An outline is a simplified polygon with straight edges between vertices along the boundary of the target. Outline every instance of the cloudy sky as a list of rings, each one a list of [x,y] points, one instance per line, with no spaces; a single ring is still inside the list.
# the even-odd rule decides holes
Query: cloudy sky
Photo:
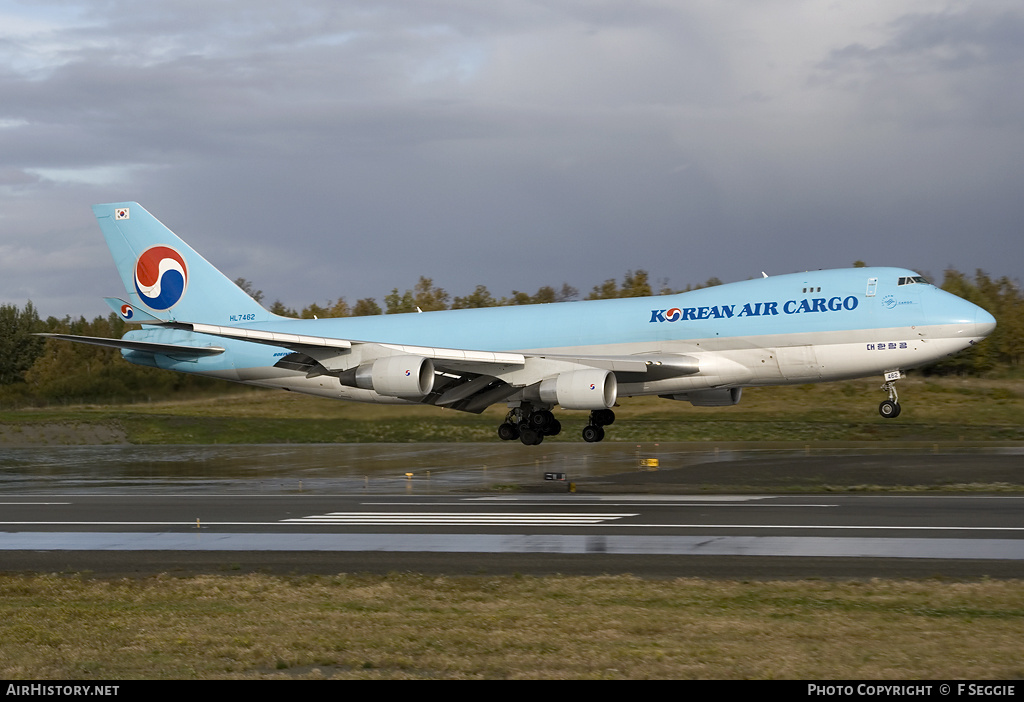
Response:
[[[0,0],[0,303],[33,301],[44,316],[106,314],[101,296],[124,294],[88,205],[137,200],[232,278],[241,276],[289,306],[385,295],[392,287],[411,288],[421,274],[457,296],[485,283],[495,296],[566,282],[582,291],[638,268],[677,289],[716,276],[726,281],[801,270],[849,266],[853,261],[906,266],[938,277],[946,267],[1024,277],[1024,7],[1004,1],[914,0],[452,0],[392,1]]]

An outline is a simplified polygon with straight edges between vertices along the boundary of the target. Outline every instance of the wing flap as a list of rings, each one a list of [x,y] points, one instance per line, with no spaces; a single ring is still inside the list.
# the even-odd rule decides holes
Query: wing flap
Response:
[[[519,353],[499,352],[425,347],[384,343],[375,343],[379,346],[405,354],[420,356],[442,361],[456,361],[470,363],[478,363],[512,365],[523,365],[525,361],[525,355]],[[374,343],[376,342],[354,342],[358,343]]]
[[[652,379],[696,374],[700,372],[699,361],[696,357],[674,354],[650,354],[626,356],[618,355],[588,355],[578,356],[546,354],[538,357],[554,360],[565,361],[613,371],[617,373],[636,374],[643,374]]]
[[[514,353],[428,347],[409,345],[320,337],[237,327],[227,327],[197,323],[172,323],[165,326],[221,337],[281,346],[299,352],[309,349],[334,349],[349,350],[354,345],[373,345],[403,354],[419,356],[436,360],[474,363],[524,365],[525,359],[524,354]]]
[[[350,349],[353,343],[348,340],[292,334],[239,327],[227,327],[197,323],[177,323],[168,325],[175,328],[183,328],[194,332],[234,339],[264,343],[281,346],[298,350],[303,347],[320,347],[344,349]]]

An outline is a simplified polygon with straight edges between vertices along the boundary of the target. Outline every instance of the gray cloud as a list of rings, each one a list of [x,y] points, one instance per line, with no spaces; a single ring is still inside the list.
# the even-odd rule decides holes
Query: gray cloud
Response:
[[[497,295],[567,282],[583,289],[639,267],[679,288],[714,275],[727,280],[774,272],[849,265],[854,260],[905,265],[938,274],[948,265],[1020,277],[1022,98],[1017,88],[1024,51],[1024,12],[1006,11],[1004,3],[865,2],[852,8],[810,8],[793,3],[577,2],[153,2],[81,1],[0,10],[0,301],[21,303],[29,297],[47,314],[102,314],[101,295],[121,292],[88,204],[137,199],[232,277],[242,276],[289,304],[383,295],[425,274],[457,296],[484,282]]]

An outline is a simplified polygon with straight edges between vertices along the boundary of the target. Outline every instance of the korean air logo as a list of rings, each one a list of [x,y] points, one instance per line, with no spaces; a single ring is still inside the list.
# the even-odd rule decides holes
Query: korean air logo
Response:
[[[153,246],[142,253],[137,260],[135,268],[135,288],[143,302],[153,310],[166,310],[178,303],[185,292],[188,280],[188,270],[184,258],[176,251],[166,246]]]
[[[127,304],[123,304],[120,308],[121,316],[126,320],[131,320],[134,316],[134,311],[132,307]]]

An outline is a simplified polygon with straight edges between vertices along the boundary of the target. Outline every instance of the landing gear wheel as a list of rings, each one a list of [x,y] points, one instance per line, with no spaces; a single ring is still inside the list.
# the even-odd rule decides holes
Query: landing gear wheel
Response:
[[[896,418],[901,413],[901,407],[898,402],[896,402],[889,400],[885,400],[879,404],[879,414],[884,418],[889,419]]]
[[[597,426],[608,426],[614,423],[615,419],[615,415],[613,411],[609,409],[593,410],[590,416],[590,423]]]
[[[532,413],[528,419],[532,428],[543,434],[550,434],[549,430],[557,420],[551,412],[547,410],[541,410]]]
[[[520,433],[519,437],[521,442],[527,446],[540,444],[543,440],[543,434],[530,428],[520,428]]]
[[[536,409],[532,404],[525,403],[510,408],[503,423],[499,426],[497,431],[499,438],[506,441],[518,439],[525,445],[529,446],[541,444],[545,436],[553,436],[559,434],[561,430],[561,424],[546,405]]]
[[[593,425],[587,425],[582,431],[582,436],[585,441],[589,443],[600,442],[604,437],[605,433],[602,427]]]
[[[513,440],[520,437],[520,433],[519,428],[510,423],[506,422],[498,427],[498,437],[505,441]]]

